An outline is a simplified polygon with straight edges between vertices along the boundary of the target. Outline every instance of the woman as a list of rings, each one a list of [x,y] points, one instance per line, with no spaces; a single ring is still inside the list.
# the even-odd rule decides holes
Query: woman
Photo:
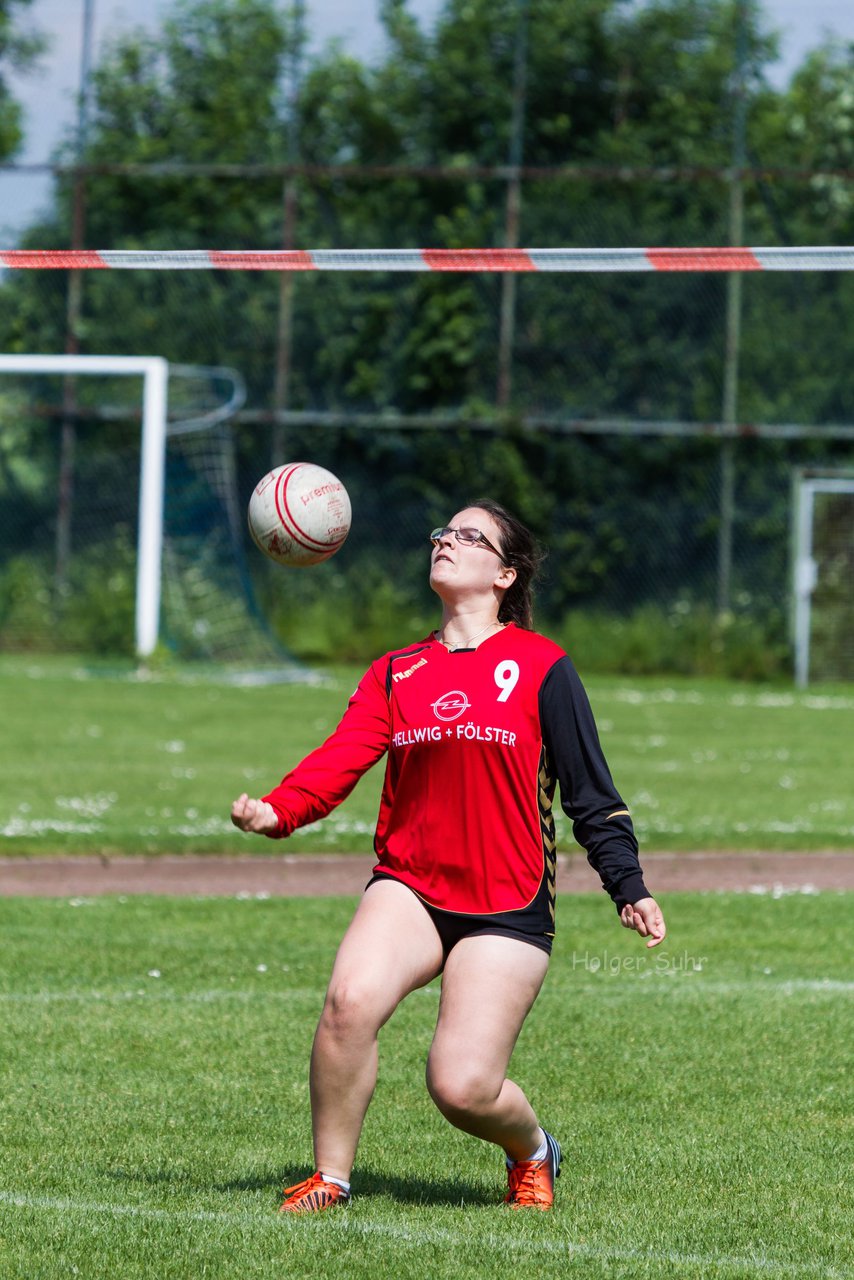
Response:
[[[666,936],[662,913],[643,883],[631,819],[610,778],[585,693],[569,659],[557,645],[531,630],[531,589],[538,556],[529,530],[492,501],[477,501],[433,533],[430,584],[443,603],[441,627],[424,640],[388,654],[373,664],[358,686],[336,731],[261,800],[242,794],[232,807],[232,822],[242,830],[279,838],[329,813],[386,751],[388,758],[375,840],[378,865],[338,951],[312,1051],[310,1078],[316,1173],[285,1193],[282,1212],[312,1212],[347,1203],[358,1139],[376,1081],[378,1032],[404,997],[442,974],[441,1001],[427,1065],[427,1088],[440,1111],[453,1125],[504,1149],[508,1172],[507,1205],[550,1209],[561,1158],[559,1143],[541,1127],[528,1098],[505,1074],[516,1039],[544,980],[553,938],[556,860],[552,800],[556,782],[575,834],[619,911],[621,923],[657,945]]]

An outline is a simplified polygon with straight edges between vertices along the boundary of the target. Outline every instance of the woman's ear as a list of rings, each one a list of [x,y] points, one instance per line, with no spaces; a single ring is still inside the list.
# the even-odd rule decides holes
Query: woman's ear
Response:
[[[502,565],[495,579],[495,586],[504,590],[508,589],[515,581],[517,577],[517,572],[514,566]]]

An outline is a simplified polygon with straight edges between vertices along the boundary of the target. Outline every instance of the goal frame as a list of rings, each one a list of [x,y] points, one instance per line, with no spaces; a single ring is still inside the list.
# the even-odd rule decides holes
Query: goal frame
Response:
[[[0,354],[0,373],[45,374],[77,376],[141,377],[143,382],[140,476],[135,611],[135,650],[139,658],[149,657],[156,648],[159,634],[168,394],[169,362],[160,356],[69,355],[28,354],[24,355]]]
[[[815,498],[817,494],[848,494],[854,497],[854,471],[799,469],[793,473],[793,510],[792,533],[793,620],[792,625],[795,667],[795,683],[800,688],[806,688],[809,682],[812,600],[818,579],[818,565],[813,556],[813,536],[815,512]]]

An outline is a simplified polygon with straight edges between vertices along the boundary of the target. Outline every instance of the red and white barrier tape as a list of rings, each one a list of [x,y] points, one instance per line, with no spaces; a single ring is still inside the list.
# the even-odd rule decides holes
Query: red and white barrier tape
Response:
[[[848,271],[854,269],[854,247],[825,247],[586,249],[337,250],[221,251],[73,250],[0,250],[0,265],[17,269],[101,269],[319,271],[561,272],[565,273],[677,271],[684,272],[767,271]]]

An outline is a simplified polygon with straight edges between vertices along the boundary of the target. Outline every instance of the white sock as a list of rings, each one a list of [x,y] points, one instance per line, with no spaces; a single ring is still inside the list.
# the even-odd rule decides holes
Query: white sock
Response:
[[[348,1192],[350,1191],[350,1182],[326,1174],[321,1171],[319,1171],[324,1181],[337,1186]]]
[[[548,1153],[548,1144],[544,1133],[541,1142],[535,1151],[529,1156],[525,1158],[526,1162],[545,1159]],[[508,1157],[506,1161],[508,1168],[512,1168],[517,1162],[512,1160]]]

